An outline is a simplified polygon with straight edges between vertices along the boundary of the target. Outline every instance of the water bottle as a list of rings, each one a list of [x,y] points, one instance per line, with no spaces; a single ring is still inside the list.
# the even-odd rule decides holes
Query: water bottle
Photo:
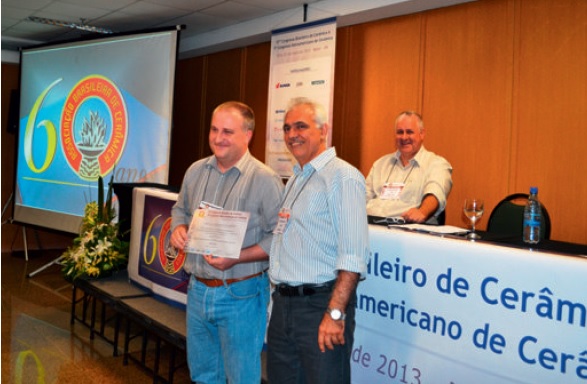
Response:
[[[523,231],[523,242],[530,244],[536,244],[540,241],[541,227],[542,223],[541,219],[542,215],[541,209],[541,205],[537,197],[538,189],[537,187],[530,187],[530,194],[524,210]]]

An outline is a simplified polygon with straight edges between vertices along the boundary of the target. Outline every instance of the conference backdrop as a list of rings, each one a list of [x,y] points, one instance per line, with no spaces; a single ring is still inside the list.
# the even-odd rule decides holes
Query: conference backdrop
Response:
[[[328,113],[328,121],[330,128],[327,145],[331,145],[331,128],[333,100],[335,53],[336,43],[336,18],[330,18],[306,24],[272,31],[270,72],[268,104],[266,151],[265,162],[282,177],[290,177],[293,173],[293,167],[295,160],[285,145],[283,138],[283,130],[284,114],[290,99],[297,97],[307,97],[322,104]]]

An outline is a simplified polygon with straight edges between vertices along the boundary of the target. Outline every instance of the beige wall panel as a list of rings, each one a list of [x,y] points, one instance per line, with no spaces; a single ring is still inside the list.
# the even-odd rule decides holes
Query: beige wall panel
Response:
[[[552,238],[587,244],[587,184],[586,180],[587,160],[587,0],[572,0],[552,1],[541,0],[536,1],[519,1],[519,46],[516,52],[517,58],[515,130],[517,145],[514,155],[515,166],[512,185],[514,190],[526,192],[530,185],[539,186],[539,197],[547,207],[552,220]]]
[[[420,56],[421,15],[414,15],[404,17],[389,19],[383,21],[354,26],[350,34],[348,49],[348,80],[346,89],[347,105],[345,113],[348,122],[343,129],[356,131],[360,139],[354,140],[354,144],[359,157],[359,163],[355,164],[366,176],[375,160],[382,156],[395,150],[393,124],[396,115],[403,110],[409,109],[420,110]]]
[[[428,149],[445,157],[453,165],[453,188],[448,200],[447,224],[466,226],[462,213],[462,205],[465,197],[474,196],[485,199],[486,212],[479,225],[480,230],[485,228],[491,210],[508,191],[509,170],[511,166],[510,152],[512,83],[512,56],[513,6],[511,1],[492,0],[475,2],[427,13],[426,29],[423,113],[426,130],[425,144]]]

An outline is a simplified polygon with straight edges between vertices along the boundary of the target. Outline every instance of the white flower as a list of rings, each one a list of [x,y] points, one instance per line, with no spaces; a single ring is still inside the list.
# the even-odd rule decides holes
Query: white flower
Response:
[[[81,246],[74,250],[76,251],[72,253],[72,257],[75,262],[77,262],[81,256],[83,258],[85,254],[85,249]]]
[[[86,243],[91,242],[94,238],[94,231],[92,230],[88,230],[83,236],[83,243]]]
[[[96,248],[95,247],[97,256],[98,255],[101,255],[107,252],[109,247],[113,244],[112,243],[106,239],[99,239]]]
[[[118,224],[112,223],[110,217],[97,218],[98,210],[98,204],[91,202],[86,207],[83,223],[79,236],[74,241],[74,246],[67,249],[64,253],[64,266],[63,271],[65,275],[73,279],[83,276],[88,276],[99,277],[104,272],[118,269],[124,266],[128,259],[128,242],[122,242],[117,238]]]

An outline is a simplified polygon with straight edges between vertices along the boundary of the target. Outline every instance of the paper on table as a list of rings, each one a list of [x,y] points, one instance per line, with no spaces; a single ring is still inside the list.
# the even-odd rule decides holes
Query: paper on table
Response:
[[[465,234],[470,232],[466,229],[454,226],[446,225],[436,226],[432,225],[416,224],[405,224],[407,225],[395,226],[393,228],[398,228],[411,230],[421,232],[440,234]]]
[[[186,252],[230,258],[239,258],[250,214],[249,212],[207,209],[198,209],[194,213],[188,232],[188,242],[186,246]]]

